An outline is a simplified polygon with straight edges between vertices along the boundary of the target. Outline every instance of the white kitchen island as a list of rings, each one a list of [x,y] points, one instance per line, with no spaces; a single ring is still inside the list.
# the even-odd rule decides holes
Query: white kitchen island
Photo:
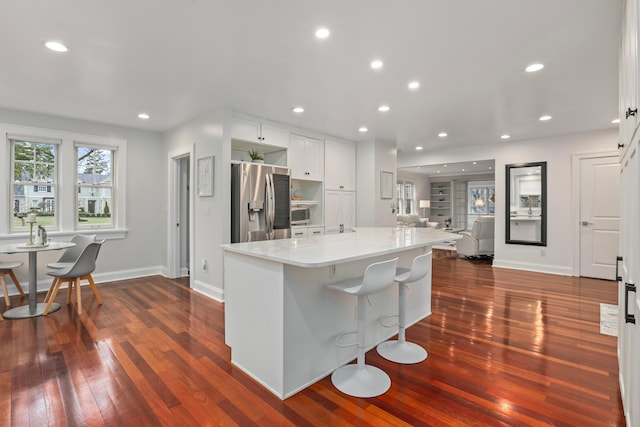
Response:
[[[299,239],[289,239],[242,243],[224,245],[225,327],[225,341],[231,348],[231,362],[281,398],[285,399],[329,374],[335,369],[356,357],[356,347],[340,348],[334,344],[338,334],[356,330],[356,298],[326,288],[326,285],[362,275],[369,264],[398,257],[398,266],[409,267],[416,256],[430,251],[433,244],[462,237],[432,228],[358,228],[356,232]],[[371,296],[367,312],[367,327],[366,348],[370,349],[396,334],[398,328],[384,328],[378,321],[381,316],[398,314],[398,285],[393,285],[386,290]],[[410,285],[407,301],[407,325],[413,324],[431,314],[431,274],[420,282]],[[355,342],[355,334],[352,341],[346,336],[342,341]]]

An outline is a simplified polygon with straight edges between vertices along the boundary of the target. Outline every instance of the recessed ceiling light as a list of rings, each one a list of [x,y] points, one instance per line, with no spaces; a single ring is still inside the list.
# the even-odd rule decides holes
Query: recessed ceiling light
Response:
[[[474,160],[473,165],[477,165],[477,162],[475,161]]]
[[[368,131],[368,128],[363,126],[359,128],[358,131],[362,133],[364,133]]]
[[[64,45],[58,42],[52,41],[46,41],[45,46],[51,50],[58,52],[64,53],[69,51],[69,49]]]
[[[448,164],[443,164],[443,168],[444,166],[446,169],[447,165]]]
[[[489,170],[492,170],[492,166],[489,166]]]
[[[535,63],[526,67],[525,70],[527,72],[535,72],[543,69],[544,67],[544,65],[540,63]]]
[[[295,113],[301,113],[305,111],[303,107],[293,107],[292,110]]]
[[[421,146],[416,146],[415,149],[419,151],[424,149],[423,148],[422,146]]]
[[[139,113],[137,117],[141,119],[144,119],[145,120],[150,118],[149,114],[145,113]]]
[[[549,115],[544,115],[539,118],[540,121],[547,121],[551,119],[553,117]]]
[[[327,38],[330,34],[330,33],[329,29],[325,28],[318,28],[315,33],[315,36],[320,39],[322,39]]]
[[[383,112],[388,112],[390,109],[390,107],[386,105],[381,105],[378,109],[378,111]]]
[[[439,135],[437,136],[442,138],[447,136],[449,135],[445,132],[441,132],[438,134]]]
[[[466,169],[462,168],[461,171],[464,172],[465,170]]]
[[[620,119],[618,118],[614,119],[610,122],[616,124],[620,123]]]
[[[383,64],[384,63],[380,60],[373,60],[370,65],[372,69],[378,69],[382,68]]]
[[[438,175],[440,172],[440,170],[437,170]]]
[[[502,139],[509,139],[510,137],[510,135],[508,134],[504,134],[499,137]]]
[[[416,81],[413,81],[408,84],[408,88],[414,90],[418,89],[420,87],[420,83]]]

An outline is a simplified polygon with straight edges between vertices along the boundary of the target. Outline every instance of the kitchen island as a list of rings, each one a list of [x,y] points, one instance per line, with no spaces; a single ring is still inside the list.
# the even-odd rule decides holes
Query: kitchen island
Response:
[[[369,264],[398,257],[398,266],[409,267],[416,256],[430,251],[433,244],[462,237],[432,228],[359,228],[353,233],[336,234],[300,239],[288,239],[242,243],[224,245],[225,327],[225,343],[231,347],[231,362],[283,400],[329,374],[338,367],[356,357],[356,347],[341,348],[334,345],[337,335],[356,330],[356,298],[327,289],[326,285],[362,275]],[[368,298],[372,304],[367,307],[367,334],[365,346],[368,350],[396,334],[398,328],[385,328],[378,321],[382,316],[398,314],[398,295],[397,284]],[[407,325],[413,324],[431,314],[431,273],[421,281],[410,286],[407,301]]]

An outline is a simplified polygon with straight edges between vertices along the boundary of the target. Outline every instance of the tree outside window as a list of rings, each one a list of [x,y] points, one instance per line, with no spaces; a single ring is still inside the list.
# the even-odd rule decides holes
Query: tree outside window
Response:
[[[13,176],[12,195],[12,203],[13,213],[12,230],[26,229],[27,225],[24,220],[28,213],[35,212],[38,217],[37,224],[47,227],[56,226],[56,185],[57,143],[46,142],[28,138],[9,138],[11,147]]]

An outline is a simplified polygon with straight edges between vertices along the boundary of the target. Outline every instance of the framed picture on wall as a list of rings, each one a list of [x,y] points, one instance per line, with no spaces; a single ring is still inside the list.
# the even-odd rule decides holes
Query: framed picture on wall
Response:
[[[393,179],[393,172],[387,171],[380,171],[380,199],[392,199],[393,197],[394,184]]]
[[[198,179],[197,186],[197,194],[201,197],[210,197],[214,195],[214,156],[206,156],[198,159],[197,166],[197,174]]]

